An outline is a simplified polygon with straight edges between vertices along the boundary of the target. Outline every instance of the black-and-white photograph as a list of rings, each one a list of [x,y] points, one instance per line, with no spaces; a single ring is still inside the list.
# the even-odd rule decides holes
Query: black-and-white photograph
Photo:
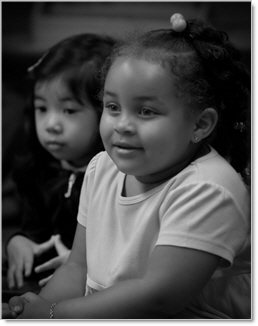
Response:
[[[253,320],[252,253],[252,5],[250,1],[1,1],[2,38],[2,266],[1,272],[2,320],[107,320],[135,321],[154,320],[166,321]]]

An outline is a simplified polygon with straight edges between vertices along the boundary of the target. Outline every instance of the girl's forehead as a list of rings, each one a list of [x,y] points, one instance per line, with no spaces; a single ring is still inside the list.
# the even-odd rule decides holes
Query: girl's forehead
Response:
[[[113,63],[107,75],[105,86],[109,85],[110,83],[119,85],[121,83],[127,82],[135,84],[141,84],[142,83],[151,85],[152,88],[154,83],[159,83],[166,86],[171,89],[173,86],[175,80],[175,76],[160,64],[156,62],[144,59],[146,58],[132,56],[132,57],[124,56],[126,57],[118,57]]]
[[[35,92],[44,92],[63,93],[71,93],[67,82],[62,76],[57,76],[59,77],[56,77],[49,79],[40,80],[36,82],[34,89]]]
[[[122,102],[131,101],[138,102],[143,101],[145,102],[152,101],[163,106],[169,106],[173,105],[180,106],[184,104],[181,101],[177,96],[176,79],[165,69],[160,65],[156,63],[150,62],[147,60],[136,58],[120,57],[111,68],[106,80],[104,91],[104,96],[116,98]]]
[[[128,64],[132,64],[151,65],[159,65],[156,61],[148,59],[143,56],[127,55],[123,55],[125,56],[118,56],[114,61],[112,65],[113,66]]]
[[[39,81],[35,84],[34,93],[35,98],[41,98],[47,100],[59,100],[63,101],[64,99],[69,100],[74,100],[74,97],[72,93],[69,88],[63,80],[59,78],[53,78],[55,79]]]
[[[119,57],[114,61],[109,70],[108,75],[111,73],[115,73],[119,74],[121,70],[122,71],[128,75],[136,76],[138,72],[142,71],[146,74],[150,74],[150,75],[154,72],[161,74],[159,75],[164,75],[171,76],[163,66],[159,63],[152,60],[148,60],[142,57],[126,56],[123,57]]]
[[[49,88],[59,87],[63,87],[67,84],[66,83],[63,76],[59,75],[58,76],[54,76],[50,78],[39,79],[35,84],[35,89],[44,88],[51,87]]]

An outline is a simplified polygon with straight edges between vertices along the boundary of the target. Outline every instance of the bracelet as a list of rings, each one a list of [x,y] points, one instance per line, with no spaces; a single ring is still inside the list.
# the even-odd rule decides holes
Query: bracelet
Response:
[[[56,305],[56,303],[53,303],[50,308],[50,319],[54,319],[54,308]]]

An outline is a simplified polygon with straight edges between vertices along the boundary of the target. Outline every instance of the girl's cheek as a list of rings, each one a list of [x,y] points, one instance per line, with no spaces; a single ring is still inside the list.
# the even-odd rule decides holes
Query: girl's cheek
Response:
[[[100,134],[104,136],[108,131],[110,128],[110,123],[109,125],[108,120],[105,115],[103,115],[100,122]]]
[[[105,139],[105,123],[103,118],[102,117],[100,124],[100,135],[103,140]]]

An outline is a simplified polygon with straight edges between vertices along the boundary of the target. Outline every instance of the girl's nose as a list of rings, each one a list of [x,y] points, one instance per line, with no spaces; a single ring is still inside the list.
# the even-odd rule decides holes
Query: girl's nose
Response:
[[[133,118],[126,114],[123,114],[118,117],[114,126],[114,130],[118,133],[134,133],[135,131],[135,126],[133,120]]]
[[[57,116],[55,115],[51,115],[48,120],[46,126],[46,130],[50,133],[58,133],[62,132],[62,125]]]

